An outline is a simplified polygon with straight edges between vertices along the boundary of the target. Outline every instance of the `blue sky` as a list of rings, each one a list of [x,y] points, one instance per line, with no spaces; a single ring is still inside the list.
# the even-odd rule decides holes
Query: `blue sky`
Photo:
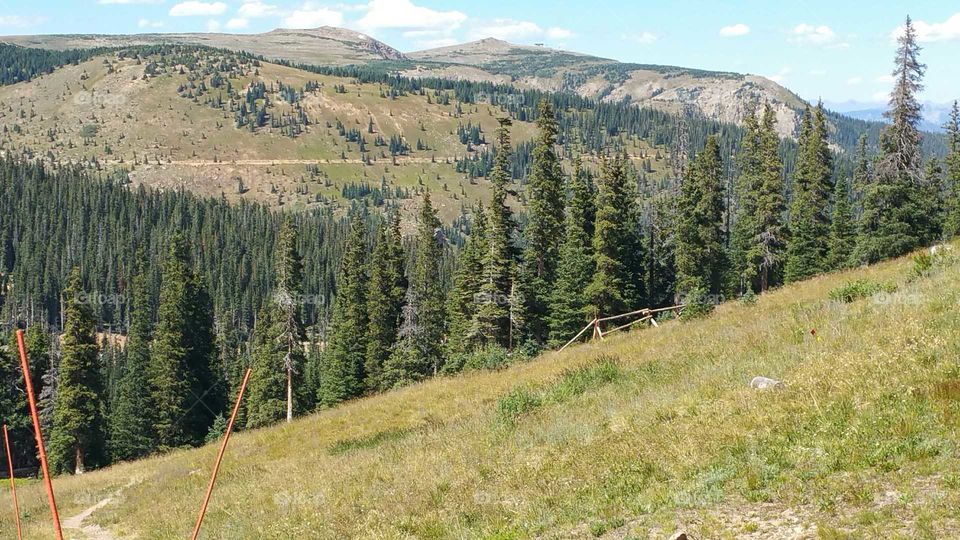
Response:
[[[756,0],[727,2],[701,0],[679,1],[576,1],[549,0],[458,2],[431,0],[363,0],[359,1],[271,0],[31,0],[0,0],[0,34],[184,32],[263,32],[279,27],[302,28],[329,25],[348,27],[372,35],[406,52],[492,36],[518,43],[537,43],[627,61],[753,73],[773,78],[811,101],[820,98],[833,104],[852,100],[864,105],[883,102],[890,86],[889,73],[895,44],[892,37],[908,12],[916,21],[924,50],[921,58],[928,66],[924,99],[940,103],[960,98],[960,71],[955,60],[960,48],[960,2],[939,0],[889,1],[815,1],[769,2]]]

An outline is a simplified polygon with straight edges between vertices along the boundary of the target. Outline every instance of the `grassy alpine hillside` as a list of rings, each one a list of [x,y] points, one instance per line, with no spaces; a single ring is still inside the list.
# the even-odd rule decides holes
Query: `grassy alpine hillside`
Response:
[[[490,194],[487,181],[467,168],[489,160],[497,118],[510,115],[503,107],[483,101],[463,102],[453,90],[426,89],[401,93],[382,83],[361,82],[359,78],[320,74],[260,60],[249,55],[193,46],[161,46],[114,50],[57,69],[24,82],[0,87],[0,151],[42,156],[55,163],[83,162],[99,169],[128,171],[131,182],[161,189],[186,189],[206,196],[251,200],[296,211],[327,204],[342,205],[361,198],[392,199],[405,207],[420,190],[430,190],[445,223]],[[667,146],[633,138],[626,147],[653,182],[667,175]],[[534,137],[534,123],[516,118],[510,131],[515,145],[524,145]]]
[[[340,406],[285,425],[239,434],[232,440],[205,524],[204,538],[664,538],[680,529],[698,538],[942,538],[960,534],[955,508],[960,504],[960,363],[960,265],[954,251],[925,268],[908,258],[812,279],[758,297],[754,303],[727,302],[706,320],[677,321],[542,356],[499,371],[479,371],[431,381]],[[217,447],[210,445],[54,481],[63,517],[90,516],[72,521],[71,538],[169,538],[189,535]],[[33,483],[20,487],[28,538],[50,537],[42,486]],[[751,390],[748,382],[758,374],[783,381],[783,388],[771,391]],[[0,530],[11,531],[10,512],[1,512]],[[5,490],[0,505],[10,507]]]

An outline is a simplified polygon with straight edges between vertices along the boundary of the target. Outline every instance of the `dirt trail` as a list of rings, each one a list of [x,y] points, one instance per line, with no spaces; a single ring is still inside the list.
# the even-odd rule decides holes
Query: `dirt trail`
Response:
[[[364,160],[348,158],[347,159],[226,159],[217,161],[197,159],[161,161],[159,165],[175,165],[197,167],[224,166],[260,166],[346,164],[364,164]],[[403,157],[397,156],[396,165],[413,164],[422,164],[454,162],[464,156],[411,157],[407,156]],[[370,165],[387,164],[392,164],[392,158],[372,158]],[[636,155],[627,155],[630,160],[650,159]],[[121,164],[121,160],[107,160],[108,164]],[[597,161],[591,156],[585,156],[586,161]],[[150,165],[156,165],[155,161],[146,163]]]
[[[80,540],[119,540],[119,538],[109,531],[93,523],[84,524],[84,521],[97,511],[113,502],[126,489],[138,483],[140,479],[132,479],[129,483],[119,489],[111,495],[106,497],[79,513],[66,519],[62,522],[62,526],[65,532],[72,531],[80,535],[68,535],[68,538]]]

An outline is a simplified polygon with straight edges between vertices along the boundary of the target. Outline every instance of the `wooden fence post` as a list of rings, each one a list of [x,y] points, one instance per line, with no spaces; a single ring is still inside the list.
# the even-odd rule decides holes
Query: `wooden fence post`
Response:
[[[19,509],[14,476],[14,472],[8,434],[7,425],[3,424],[2,428],[6,455],[8,464],[8,470],[13,508],[15,516],[15,523],[17,531],[17,536],[18,540],[22,540],[22,535]]]

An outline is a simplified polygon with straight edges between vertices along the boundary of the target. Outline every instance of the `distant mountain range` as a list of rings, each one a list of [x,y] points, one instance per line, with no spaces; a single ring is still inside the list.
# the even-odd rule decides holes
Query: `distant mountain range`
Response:
[[[846,102],[828,102],[824,105],[832,110],[853,118],[870,121],[887,122],[883,115],[886,110],[886,106],[873,103],[852,101]],[[923,102],[923,120],[920,127],[925,131],[936,132],[942,132],[944,125],[948,119],[952,103],[945,103]]]

